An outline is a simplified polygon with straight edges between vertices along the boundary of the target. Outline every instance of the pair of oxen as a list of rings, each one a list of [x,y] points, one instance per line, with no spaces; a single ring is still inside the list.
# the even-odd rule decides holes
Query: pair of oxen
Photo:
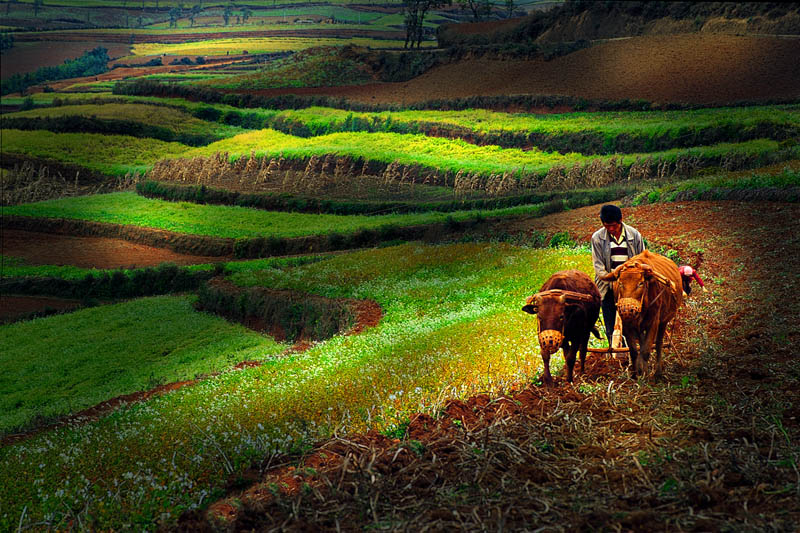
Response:
[[[662,376],[662,347],[668,324],[673,320],[682,302],[682,281],[677,265],[664,256],[645,250],[599,279],[611,283],[622,325],[622,333],[628,344],[630,356],[630,372],[633,377],[647,377],[650,372],[649,359],[654,345],[656,350],[655,377]],[[601,308],[601,298],[597,287],[588,275],[578,270],[563,270],[555,273],[544,283],[539,292],[527,298],[523,311],[537,315],[539,327],[539,341],[544,365],[543,384],[553,385],[549,367],[550,356],[562,347],[567,369],[567,381],[572,382],[576,354],[580,352],[581,373],[583,371],[590,333],[600,338],[596,324]]]

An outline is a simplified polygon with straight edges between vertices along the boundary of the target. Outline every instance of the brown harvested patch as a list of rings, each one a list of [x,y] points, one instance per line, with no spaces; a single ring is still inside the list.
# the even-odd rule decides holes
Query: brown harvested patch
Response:
[[[78,58],[86,52],[99,46],[107,49],[110,59],[130,54],[130,45],[117,42],[97,41],[96,36],[92,37],[87,35],[86,39],[77,41],[69,40],[46,40],[35,42],[21,42],[16,37],[13,48],[3,51],[0,63],[0,78],[5,79],[15,74],[35,71],[39,67],[60,65],[66,60]]]
[[[228,256],[216,257],[181,254],[165,248],[157,248],[119,239],[100,237],[89,237],[53,234],[10,229],[4,229],[2,237],[3,255],[22,258],[30,265],[69,265],[86,268],[110,269],[155,266],[165,262],[183,265],[202,264],[230,260]]]
[[[800,91],[800,39],[723,35],[684,34],[644,36],[610,41],[551,60],[505,60],[474,59],[441,66],[407,82],[332,88],[294,90],[285,88],[282,93],[319,94],[342,97],[365,103],[386,104],[405,104],[437,99],[465,98],[471,96],[497,96],[521,94],[548,95],[564,95],[596,100],[642,99],[659,103],[700,103],[705,104],[799,98]],[[277,94],[273,91],[262,94]]]
[[[81,306],[81,302],[77,300],[56,298],[43,296],[24,296],[4,295],[0,294],[0,323],[11,321],[49,310],[65,311],[75,309]]]

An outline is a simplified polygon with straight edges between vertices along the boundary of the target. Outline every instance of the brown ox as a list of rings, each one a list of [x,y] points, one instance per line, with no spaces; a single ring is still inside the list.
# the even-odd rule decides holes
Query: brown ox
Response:
[[[572,382],[576,353],[580,349],[581,372],[583,372],[590,332],[600,339],[599,334],[594,325],[600,313],[601,299],[597,287],[588,275],[578,270],[566,270],[555,273],[544,283],[539,292],[528,298],[522,310],[538,316],[540,349],[544,365],[543,382],[550,387],[553,383],[549,367],[550,355],[562,348],[567,368],[567,381]]]
[[[632,257],[613,271],[599,279],[613,282],[613,289],[618,311],[622,321],[623,333],[629,344],[632,376],[646,376],[649,372],[649,360],[654,340],[656,349],[656,363],[655,376],[659,378],[663,374],[662,363],[662,353],[663,339],[669,322],[673,320],[682,301],[682,286],[681,277],[676,264],[665,256],[646,251]]]

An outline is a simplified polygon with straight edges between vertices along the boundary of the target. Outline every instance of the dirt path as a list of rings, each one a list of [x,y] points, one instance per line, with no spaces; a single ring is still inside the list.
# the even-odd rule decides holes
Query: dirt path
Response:
[[[797,467],[800,364],[793,355],[800,340],[800,308],[794,304],[800,294],[800,206],[792,204],[697,202],[624,208],[625,220],[638,228],[649,241],[673,247],[699,267],[712,292],[695,292],[680,314],[673,349],[667,354],[666,379],[660,383],[636,383],[627,378],[618,361],[599,356],[589,358],[586,375],[579,375],[574,387],[560,382],[554,390],[533,386],[496,398],[484,396],[449,403],[441,417],[413,416],[404,442],[373,433],[323,441],[309,455],[287,458],[283,467],[250,472],[251,486],[234,490],[207,511],[184,514],[179,530],[280,530],[357,531],[372,527],[396,531],[449,530],[612,530],[645,531],[794,530],[800,518],[800,474]],[[584,239],[597,227],[596,206],[515,224],[514,230],[568,231]]]

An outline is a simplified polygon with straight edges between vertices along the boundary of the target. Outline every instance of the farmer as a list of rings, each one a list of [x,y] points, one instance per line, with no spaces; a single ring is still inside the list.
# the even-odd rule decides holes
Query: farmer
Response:
[[[688,265],[679,266],[679,271],[681,275],[682,279],[684,296],[688,296],[691,292],[691,283],[692,279],[696,280],[704,292],[708,293],[708,289],[704,285],[702,280],[697,273],[697,270]]]
[[[593,264],[595,272],[595,281],[601,296],[601,305],[603,320],[610,347],[617,312],[615,299],[610,282],[603,281],[599,278],[609,273],[633,256],[643,252],[645,248],[642,236],[635,228],[622,223],[622,213],[620,207],[610,204],[601,206],[600,217],[603,227],[595,232],[591,239]]]

